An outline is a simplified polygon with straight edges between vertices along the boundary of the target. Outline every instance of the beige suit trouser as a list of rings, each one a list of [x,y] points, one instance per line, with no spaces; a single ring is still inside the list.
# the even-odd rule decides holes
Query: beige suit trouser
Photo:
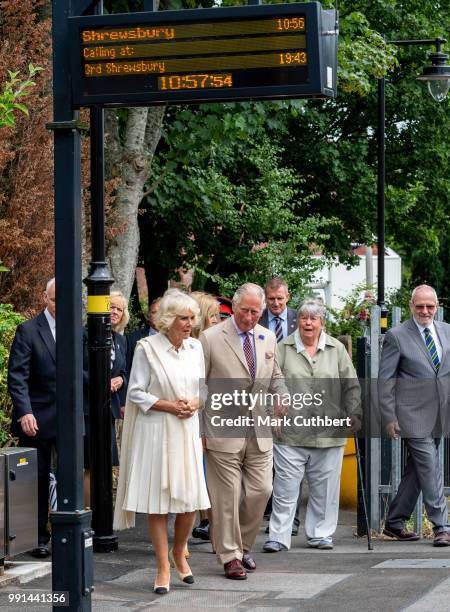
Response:
[[[241,560],[244,552],[250,550],[255,541],[272,488],[272,467],[273,459],[272,450],[260,452],[256,438],[245,439],[243,447],[236,454],[208,449],[205,454],[207,483],[211,502],[215,545],[219,561],[224,564],[236,558]]]

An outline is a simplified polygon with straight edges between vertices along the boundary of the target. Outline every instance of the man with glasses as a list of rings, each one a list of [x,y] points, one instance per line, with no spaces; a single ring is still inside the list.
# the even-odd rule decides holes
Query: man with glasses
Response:
[[[420,539],[417,534],[406,529],[405,522],[411,516],[421,491],[428,518],[433,523],[434,535],[433,546],[450,546],[450,540],[447,501],[444,495],[442,471],[439,464],[438,444],[441,435],[450,435],[449,402],[450,376],[450,325],[433,320],[439,304],[435,290],[427,285],[420,285],[413,290],[410,303],[411,319],[388,331],[385,336],[380,362],[378,391],[380,411],[388,435],[392,440],[403,436],[408,450],[407,464],[396,495],[389,508],[384,530],[384,534],[401,541],[412,541]]]

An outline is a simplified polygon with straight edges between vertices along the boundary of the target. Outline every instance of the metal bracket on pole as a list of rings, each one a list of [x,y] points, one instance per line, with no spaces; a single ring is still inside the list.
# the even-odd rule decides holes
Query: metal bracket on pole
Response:
[[[86,124],[78,120],[70,120],[68,121],[60,121],[48,122],[45,126],[47,130],[52,131],[69,131],[73,132],[77,131],[81,133],[85,132],[89,132],[89,126]]]

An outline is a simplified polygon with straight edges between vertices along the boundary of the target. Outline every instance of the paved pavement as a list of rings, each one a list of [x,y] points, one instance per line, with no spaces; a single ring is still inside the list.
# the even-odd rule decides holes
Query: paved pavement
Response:
[[[95,555],[95,590],[92,601],[92,609],[100,612],[156,610],[171,612],[178,608],[184,612],[226,610],[235,610],[243,612],[340,611],[353,612],[400,612],[439,612],[450,611],[450,548],[434,548],[429,540],[405,543],[376,540],[373,551],[367,551],[367,540],[354,537],[356,515],[350,512],[341,512],[334,550],[324,551],[308,549],[301,528],[299,536],[293,539],[293,548],[288,552],[268,554],[260,552],[266,537],[263,524],[256,544],[254,557],[258,568],[246,581],[225,580],[208,543],[192,540],[189,546],[191,553],[190,562],[196,581],[191,587],[181,583],[173,573],[170,594],[158,597],[152,591],[155,568],[154,555],[147,537],[146,521],[139,515],[135,530],[121,531],[119,549],[116,553]],[[48,575],[23,584],[9,584],[0,589],[0,610],[40,611],[49,610],[48,606],[5,606],[5,593],[34,591],[49,592],[52,578]],[[30,561],[31,557],[24,555],[18,561]]]

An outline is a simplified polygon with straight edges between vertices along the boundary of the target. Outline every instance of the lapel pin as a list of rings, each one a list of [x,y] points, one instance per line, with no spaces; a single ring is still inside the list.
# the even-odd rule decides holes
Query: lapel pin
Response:
[[[265,338],[264,334],[259,334],[258,337],[258,339],[262,340],[266,339]]]

